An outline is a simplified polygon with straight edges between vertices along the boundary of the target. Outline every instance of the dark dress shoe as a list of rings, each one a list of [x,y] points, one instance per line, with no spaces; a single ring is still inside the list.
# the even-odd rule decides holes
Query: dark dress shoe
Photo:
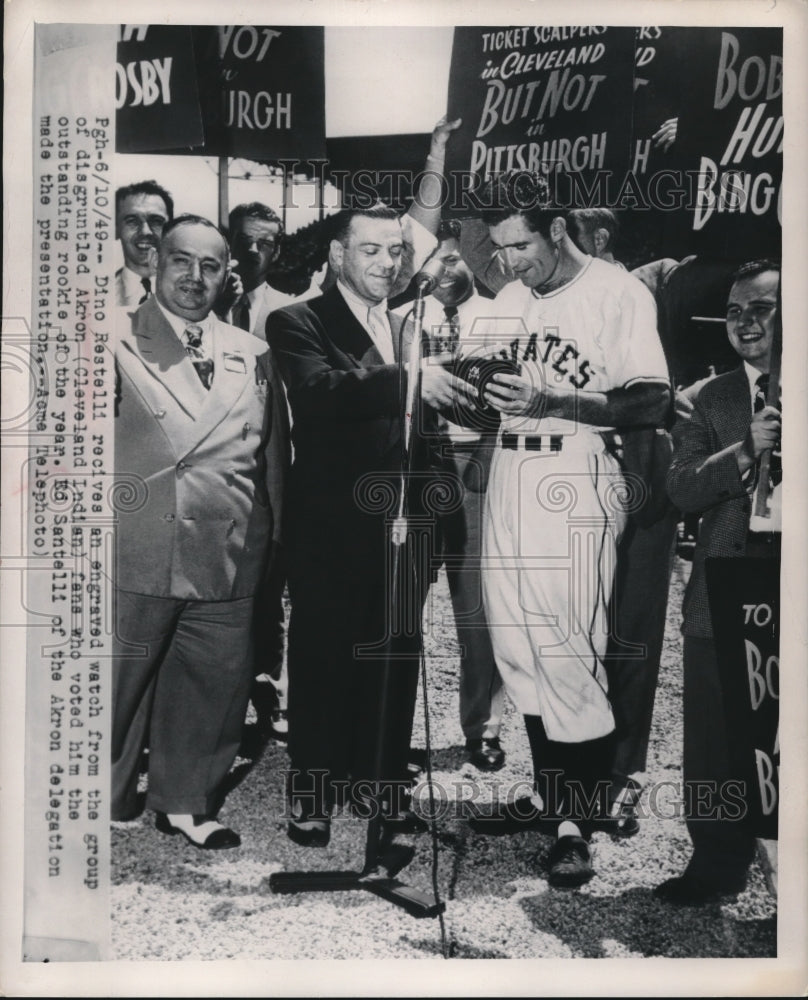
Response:
[[[637,807],[640,798],[642,789],[640,784],[632,778],[627,778],[619,782],[613,780],[612,791],[609,801],[609,815],[595,822],[595,828],[620,838],[630,838],[640,831]]]
[[[504,765],[506,757],[501,747],[499,738],[491,738],[489,739],[470,739],[466,741],[466,748],[469,753],[469,761],[480,770],[488,772],[499,771]]]
[[[214,817],[203,815],[193,815],[194,828],[200,828],[198,837],[172,824],[165,813],[156,812],[155,828],[160,832],[172,836],[181,833],[189,843],[198,848],[209,850],[217,850],[235,848],[241,846],[241,840],[238,834],[232,830],[219,824]],[[204,834],[201,828],[207,823],[216,823],[217,828]]]
[[[724,885],[708,882],[687,872],[683,875],[669,879],[657,886],[653,891],[654,897],[662,901],[678,905],[697,905],[717,901],[722,895],[735,895],[745,890],[747,880],[743,879],[733,884]]]
[[[548,857],[549,875],[548,881],[550,885],[556,887],[571,888],[579,886],[590,880],[595,874],[591,862],[591,854],[588,843],[580,836],[567,835],[559,838],[553,846]]]
[[[483,811],[483,807],[471,807],[473,811],[468,824],[474,832],[490,836],[510,835],[536,829],[547,828],[549,821],[543,816],[529,796],[524,796],[509,803],[498,803],[488,807],[487,811]]]
[[[298,819],[290,819],[287,826],[287,837],[300,846],[308,847],[323,848],[327,846],[330,840],[330,820]]]

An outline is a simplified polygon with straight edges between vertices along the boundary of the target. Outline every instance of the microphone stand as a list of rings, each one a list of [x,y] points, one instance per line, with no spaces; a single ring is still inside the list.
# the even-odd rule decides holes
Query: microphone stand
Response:
[[[777,307],[774,319],[773,335],[769,359],[769,382],[767,392],[766,403],[775,407],[779,405],[782,359],[782,344],[781,287],[778,283],[777,298]],[[767,449],[760,455],[758,478],[759,483],[755,500],[755,516],[767,518],[772,517],[769,505],[771,493],[770,472],[772,449]]]
[[[408,536],[408,486],[413,463],[413,439],[418,411],[424,296],[434,285],[434,280],[427,276],[419,279],[413,314],[413,337],[409,348],[406,374],[402,339],[404,322],[399,333],[399,384],[407,386],[403,411],[399,412],[400,436],[403,445],[396,516],[392,523],[390,539],[390,559],[392,574],[390,587],[388,629],[382,661],[381,690],[375,746],[373,812],[368,824],[363,871],[280,872],[269,877],[270,891],[280,894],[314,891],[368,891],[400,907],[414,917],[438,917],[445,912],[445,904],[433,894],[407,885],[388,873],[384,862],[404,861],[396,869],[404,868],[412,857],[412,849],[391,843],[385,845],[382,812],[383,801],[384,755],[390,707],[389,695],[394,624],[399,622],[399,586],[402,562],[401,553]],[[423,641],[419,628],[419,653]]]

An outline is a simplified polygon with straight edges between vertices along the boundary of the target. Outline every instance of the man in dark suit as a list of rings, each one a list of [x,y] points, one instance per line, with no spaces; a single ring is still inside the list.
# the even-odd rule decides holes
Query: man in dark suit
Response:
[[[707,382],[698,394],[689,420],[680,424],[675,433],[676,447],[667,482],[672,501],[684,511],[703,514],[684,606],[684,770],[686,819],[694,850],[684,874],[659,885],[654,894],[666,901],[685,904],[704,902],[721,894],[742,891],[754,850],[754,840],[741,823],[722,817],[721,789],[733,778],[728,758],[728,739],[706,580],[705,560],[714,557],[755,557],[780,559],[780,484],[775,476],[770,517],[763,519],[752,513],[755,492],[770,486],[759,481],[758,464],[762,453],[776,445],[780,434],[780,411],[765,402],[777,302],[779,264],[756,260],[737,270],[727,302],[728,340],[743,362],[740,367]]]
[[[219,320],[210,310],[227,278],[229,254],[226,241],[212,223],[197,216],[181,216],[165,226],[160,247],[151,251],[156,272],[155,295],[134,311],[120,311],[116,331],[116,471],[132,494],[118,506],[116,534],[116,643],[113,680],[112,819],[125,820],[136,816],[138,767],[147,736],[149,741],[149,781],[146,805],[157,812],[157,829],[168,834],[182,833],[195,846],[205,848],[235,847],[239,836],[216,821],[222,783],[236,756],[247,706],[252,673],[251,634],[254,597],[280,535],[281,500],[287,455],[282,390],[262,341]]]
[[[389,705],[382,772],[391,827],[404,812],[400,793],[407,783],[407,757],[416,695],[420,612],[426,585],[423,575],[413,590],[406,574],[399,579],[411,603],[405,605],[410,627],[398,630],[390,624],[390,527],[401,468],[402,389],[398,373],[400,319],[387,311],[387,299],[397,280],[405,253],[400,220],[394,210],[382,205],[361,211],[346,211],[339,220],[330,247],[330,262],[338,276],[337,284],[321,296],[270,314],[267,327],[268,341],[282,371],[292,412],[295,459],[291,474],[285,540],[292,611],[289,630],[290,802],[294,814],[287,831],[293,840],[307,846],[324,846],[330,837],[330,813],[347,786],[347,800],[365,806],[374,776],[375,744],[382,698]],[[420,396],[431,407],[452,405],[459,382],[440,365],[423,365]],[[381,683],[385,641],[391,634],[392,675],[386,691]]]

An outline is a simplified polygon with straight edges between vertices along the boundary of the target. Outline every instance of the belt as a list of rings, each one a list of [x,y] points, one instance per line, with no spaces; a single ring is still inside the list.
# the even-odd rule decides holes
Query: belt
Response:
[[[773,545],[781,543],[781,532],[765,532],[747,531],[747,544]]]
[[[558,452],[562,449],[563,435],[545,435],[531,436],[502,433],[500,439],[500,444],[503,449]]]
[[[453,455],[456,454],[467,456],[474,454],[477,450],[479,446],[479,441],[458,442],[450,441],[442,445],[442,449],[445,454]]]

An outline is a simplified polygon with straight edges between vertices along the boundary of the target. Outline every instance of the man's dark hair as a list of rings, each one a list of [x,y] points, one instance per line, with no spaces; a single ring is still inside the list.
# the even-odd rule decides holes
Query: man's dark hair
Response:
[[[342,210],[331,217],[331,239],[335,239],[344,244],[348,238],[351,224],[354,218],[360,217],[378,220],[399,220],[399,212],[382,202],[378,202],[367,208]]]
[[[619,232],[619,224],[615,213],[609,209],[599,208],[578,208],[570,211],[567,215],[568,227],[571,222],[576,234],[581,232],[586,233],[591,233],[600,228],[605,229],[609,237],[607,247],[612,249]]]
[[[780,262],[773,259],[763,258],[746,262],[739,267],[731,276],[729,285],[733,285],[740,280],[751,278],[767,271],[775,271],[779,273],[781,270],[781,266]]]
[[[480,196],[481,203],[485,206],[480,212],[480,218],[488,226],[496,225],[515,216],[523,218],[530,230],[548,239],[552,220],[557,217],[565,218],[568,213],[554,204],[546,177],[540,172],[514,171],[494,176],[485,186]]]
[[[452,239],[459,241],[461,234],[461,226],[459,220],[449,219],[441,220],[436,236],[439,243]]]
[[[284,234],[284,227],[281,219],[273,209],[259,202],[241,204],[232,209],[229,215],[229,229],[231,236],[235,226],[245,218],[254,218],[278,225],[278,238]]]
[[[169,221],[173,218],[174,208],[174,202],[169,192],[154,180],[146,180],[122,187],[117,189],[115,194],[116,216],[119,211],[122,203],[127,197],[139,195],[153,195],[161,198],[165,204]]]
[[[226,238],[219,228],[207,218],[193,214],[187,213],[176,217],[169,221],[163,230],[161,241],[162,244],[172,231],[184,225],[202,225],[213,229],[222,239],[228,259],[230,254],[229,244]]]

